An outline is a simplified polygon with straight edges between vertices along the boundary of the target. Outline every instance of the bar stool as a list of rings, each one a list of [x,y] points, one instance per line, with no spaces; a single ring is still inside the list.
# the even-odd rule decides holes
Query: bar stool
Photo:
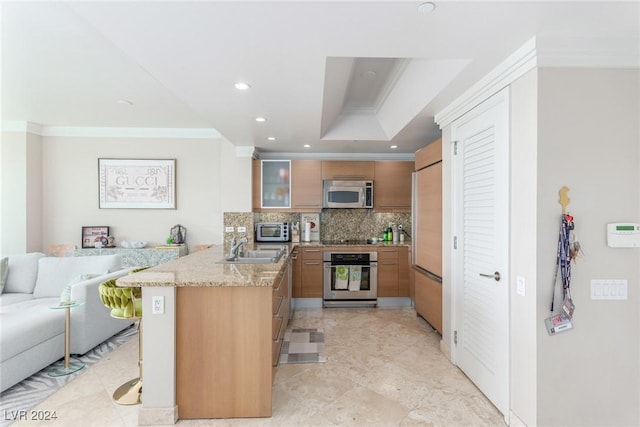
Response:
[[[107,308],[111,309],[110,315],[115,318],[127,320],[138,320],[139,350],[139,377],[128,381],[117,388],[113,395],[114,402],[123,405],[133,405],[141,403],[142,381],[142,299],[141,288],[128,288],[116,286],[116,278],[99,284],[99,293],[101,301]]]

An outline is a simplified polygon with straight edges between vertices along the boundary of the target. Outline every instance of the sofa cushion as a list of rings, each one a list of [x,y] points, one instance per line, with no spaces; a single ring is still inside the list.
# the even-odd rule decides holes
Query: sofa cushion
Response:
[[[4,361],[25,351],[59,334],[62,341],[64,332],[64,310],[48,308],[58,304],[57,298],[46,298],[44,299],[33,299],[13,304],[9,306],[3,306],[0,310],[2,322],[2,328],[0,328],[0,342],[2,342],[2,350],[0,354],[0,361]]]
[[[5,284],[7,279],[8,273],[8,259],[9,258],[5,257],[1,259],[0,260],[0,294],[3,292]]]
[[[33,293],[35,298],[52,297],[59,297],[65,287],[79,276],[86,275],[100,275],[119,270],[121,269],[121,257],[118,255],[102,255],[100,256],[68,257],[45,257],[40,259],[38,270],[38,274],[35,288]]]
[[[13,292],[18,293],[33,293],[38,273],[38,261],[46,255],[35,251],[34,253],[15,255],[10,255],[8,263],[8,274],[3,293]]]

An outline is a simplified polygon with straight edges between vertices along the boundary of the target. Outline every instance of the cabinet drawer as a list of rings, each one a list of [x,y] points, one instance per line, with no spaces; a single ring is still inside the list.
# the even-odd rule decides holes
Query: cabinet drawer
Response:
[[[288,289],[286,277],[280,280],[277,286],[273,288],[273,293],[274,297],[279,296],[283,296],[287,295]]]
[[[280,333],[280,330],[283,322],[283,318],[275,316],[273,316],[272,319],[272,340],[275,341],[277,340]]]
[[[378,251],[378,262],[389,261],[397,261],[394,263],[397,263],[398,257],[398,252],[397,248],[379,248]]]
[[[442,284],[436,281],[430,277],[418,271],[415,271],[415,304],[416,312],[426,320],[438,331],[442,334]]]
[[[280,296],[274,295],[272,299],[272,313],[273,315],[277,315],[281,308],[282,302],[284,300],[284,296]]]
[[[280,340],[278,341],[274,341],[272,344],[272,366],[275,367],[278,365],[279,359],[280,354],[283,342],[284,341]]]
[[[322,249],[318,248],[302,248],[302,259],[305,260],[322,260],[323,256]]]

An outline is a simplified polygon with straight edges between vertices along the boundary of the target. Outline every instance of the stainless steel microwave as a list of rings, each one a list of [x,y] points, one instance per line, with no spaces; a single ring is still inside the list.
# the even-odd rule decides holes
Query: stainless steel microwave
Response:
[[[255,240],[258,242],[286,242],[290,241],[290,223],[286,222],[273,222],[269,223],[255,223]]]
[[[339,180],[325,180],[323,183],[323,208],[373,208],[373,181]]]

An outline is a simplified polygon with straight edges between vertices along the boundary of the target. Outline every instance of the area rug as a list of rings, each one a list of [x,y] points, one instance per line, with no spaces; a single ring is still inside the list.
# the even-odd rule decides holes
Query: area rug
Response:
[[[45,368],[28,378],[6,390],[0,394],[0,415],[0,426],[5,427],[14,422],[16,417],[9,416],[13,414],[19,414],[27,412],[38,405],[86,370],[106,355],[128,341],[137,334],[137,328],[135,324],[100,344],[81,356],[71,356],[75,359],[79,360],[85,364],[84,368],[72,374],[59,377],[51,377],[47,374],[49,367]]]
[[[284,340],[279,360],[280,364],[322,363],[326,361],[324,345],[324,333],[323,329],[317,329],[288,329],[285,333]]]

